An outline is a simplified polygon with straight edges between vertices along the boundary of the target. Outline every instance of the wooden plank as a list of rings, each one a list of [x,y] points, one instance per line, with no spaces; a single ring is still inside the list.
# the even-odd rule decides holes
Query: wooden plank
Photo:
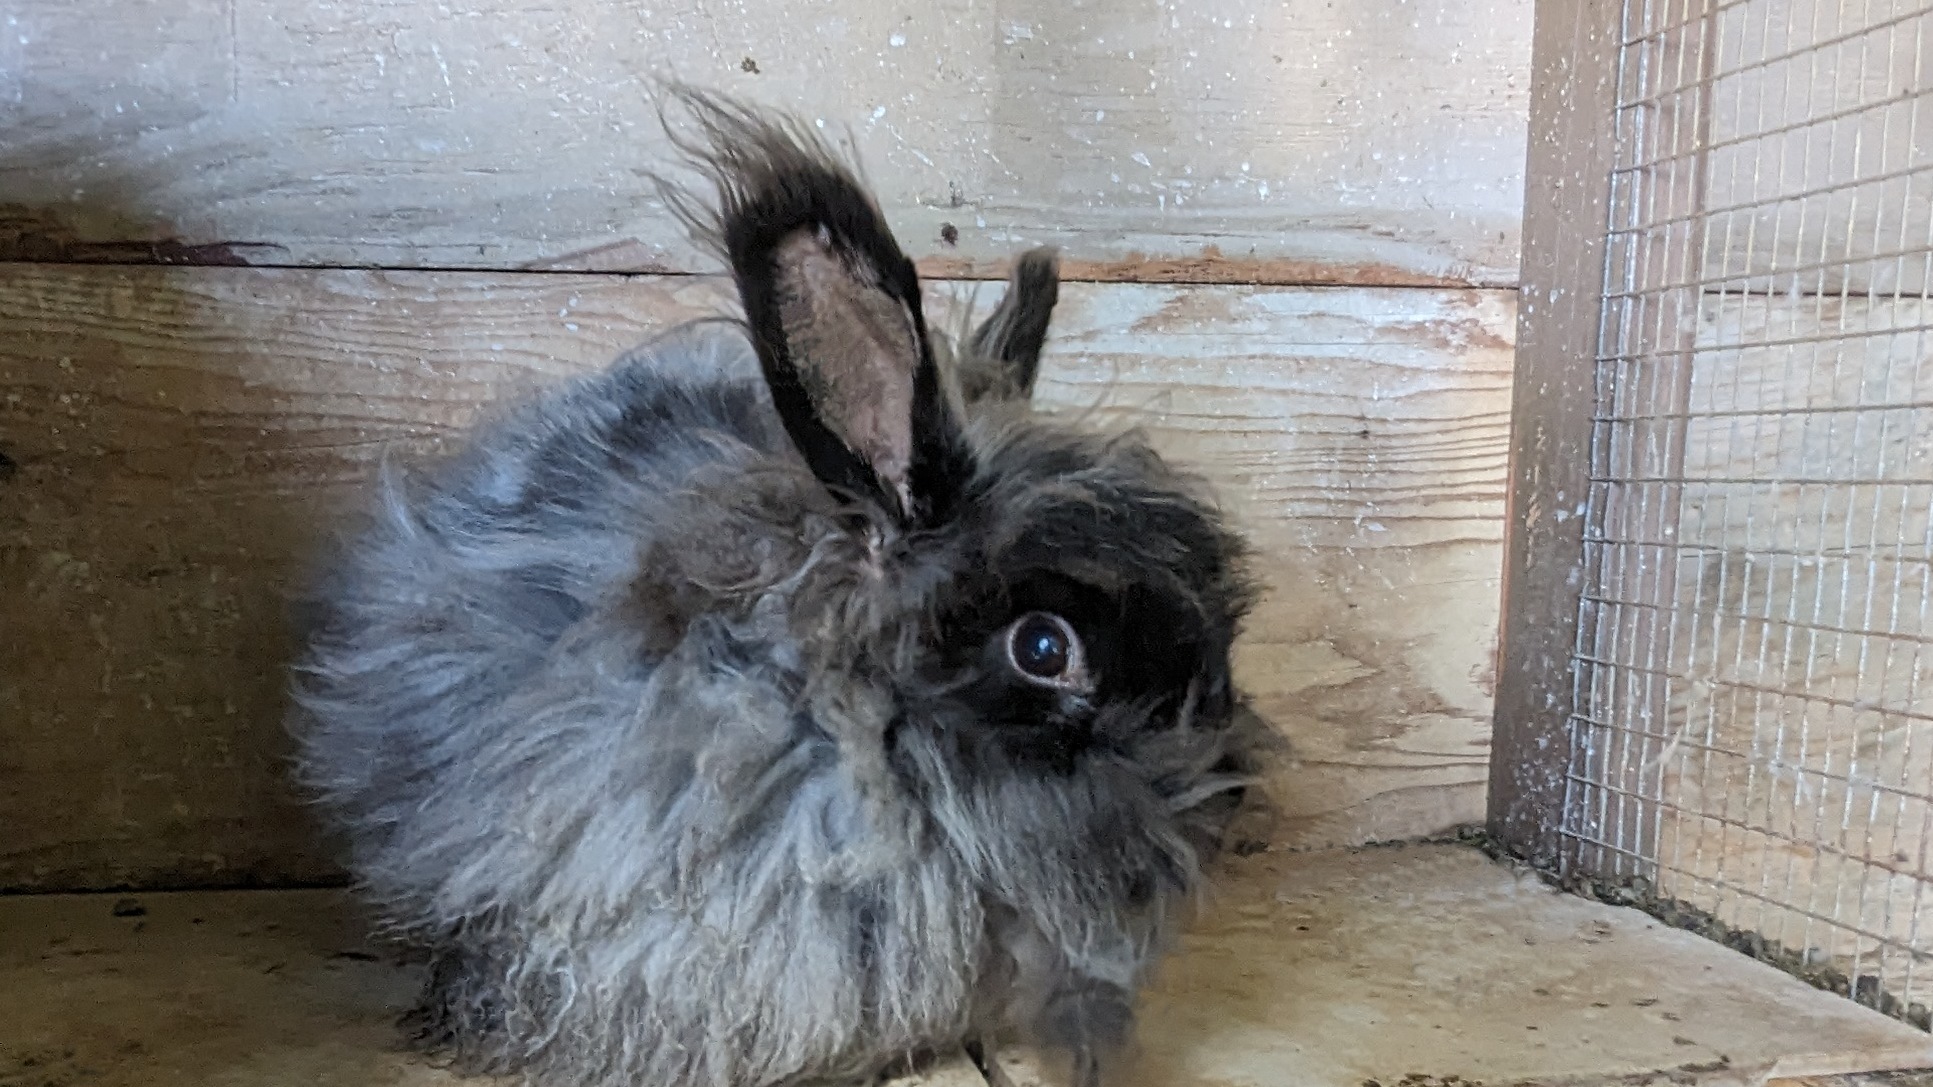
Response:
[[[12,268],[0,272],[0,447],[14,466],[0,487],[0,764],[0,888],[277,884],[335,877],[337,871],[283,785],[284,589],[321,528],[369,471],[384,444],[423,449],[504,394],[605,360],[633,342],[648,324],[704,313],[714,295],[693,279],[635,288],[614,277],[526,276],[515,280],[338,273]]]
[[[1589,479],[1605,257],[1604,243],[1614,145],[1601,135],[1612,127],[1620,4],[1606,0],[1580,4],[1548,0],[1539,4],[1534,67],[1529,179],[1538,196],[1526,218],[1523,298],[1513,404],[1502,628],[1488,815],[1489,828],[1508,847],[1542,866],[1557,862],[1563,826],[1565,785],[1573,752],[1569,718],[1574,706],[1574,667]]]
[[[1109,1083],[1170,1087],[1276,1084],[1315,1087],[1410,1084],[1414,1087],[1760,1087],[1767,1071],[1871,1069],[1933,1060],[1927,1036],[1637,913],[1566,895],[1461,848],[1418,847],[1251,858],[1231,866],[1214,911],[1196,925],[1142,1004],[1137,1063]],[[321,890],[142,894],[143,916],[113,916],[116,895],[0,897],[0,1082],[35,1087],[83,1083],[93,1087],[485,1087],[399,1053],[392,1018],[412,993],[417,971],[381,960],[343,894]],[[1060,1087],[1069,1081],[1062,1068],[1009,1050],[1003,1063],[1015,1087]],[[891,1087],[972,1087],[982,1081],[963,1060]],[[1814,1087],[1926,1087],[1925,1081],[1863,1079]]]
[[[1057,4],[962,0],[910,7],[751,0],[723,7],[694,0],[615,5],[588,0],[472,0],[428,5],[407,0],[117,0],[83,9],[65,0],[19,0],[0,38],[0,204],[0,257],[36,260],[122,259],[344,266],[680,271],[702,267],[639,171],[663,165],[665,146],[645,97],[647,80],[668,73],[796,109],[852,134],[899,232],[932,274],[983,277],[1026,244],[1065,245],[1072,279],[1510,286],[1516,280],[1530,0],[1386,0],[1291,6],[1257,0],[1143,8],[1117,0]]]
[[[1847,1075],[1810,1075],[1798,1078],[1780,1079],[1769,1082],[1766,1087],[1933,1087],[1933,1070],[1921,1069],[1909,1069],[1895,1072],[1875,1072]]]
[[[259,883],[325,878],[335,872],[282,785],[280,596],[300,555],[389,444],[427,449],[497,398],[604,362],[658,326],[720,309],[718,284],[692,278],[17,266],[0,269],[0,448],[15,465],[0,488],[0,754],[0,888]],[[1072,285],[1065,291],[1040,392],[1047,407],[1149,422],[1157,442],[1202,467],[1258,542],[1271,595],[1253,622],[1239,664],[1261,710],[1292,737],[1298,758],[1275,784],[1283,844],[1346,842],[1435,831],[1482,813],[1514,297],[1504,292]]]
[[[0,1082],[13,1087],[205,1087],[505,1087],[519,1080],[460,1077],[406,1050],[397,1019],[417,995],[423,967],[392,962],[392,948],[368,938],[368,918],[340,891],[305,890],[147,894],[129,902],[116,896],[44,895],[0,898]],[[883,1081],[879,1087],[986,1087],[984,1078],[960,1055],[924,1072]]]
[[[1137,1087],[1286,1084],[1320,1087],[1494,1085],[1498,1087],[1765,1087],[1769,1077],[1908,1067],[1933,1060],[1933,1038],[1642,914],[1563,894],[1530,875],[1501,868],[1469,850],[1440,846],[1413,847],[1261,857],[1231,864],[1212,913],[1189,932],[1142,1002],[1134,1065],[1114,1080]],[[1004,1062],[1016,1087],[1052,1087],[1067,1081],[1056,1065],[1027,1053]]]
[[[1929,1069],[1929,1055],[1920,1047],[1910,1046],[1877,1048],[1868,1053],[1836,1055],[1824,1054],[1792,1058],[1782,1061],[1764,1087],[1926,1087],[1933,1082],[1933,1069]]]
[[[1429,834],[1482,818],[1493,687],[1514,296],[1502,292],[1236,289],[1194,290],[1120,285],[1084,291],[1056,322],[1054,354],[1041,391],[1047,404],[1095,412],[1101,421],[1144,419],[1163,448],[1202,466],[1259,548],[1268,595],[1238,649],[1238,664],[1260,712],[1290,739],[1294,757],[1271,787],[1279,818],[1272,840],[1302,848]]]

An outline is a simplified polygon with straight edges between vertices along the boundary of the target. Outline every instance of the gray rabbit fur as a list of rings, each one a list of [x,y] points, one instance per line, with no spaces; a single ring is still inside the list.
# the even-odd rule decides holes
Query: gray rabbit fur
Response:
[[[1058,286],[1051,252],[1025,254],[993,316],[957,346],[926,329],[916,274],[852,169],[799,122],[680,88],[691,124],[675,139],[716,187],[716,200],[666,193],[731,266],[745,319],[694,324],[481,427],[460,451],[409,471],[385,471],[368,523],[346,537],[313,585],[294,683],[301,775],[348,844],[350,869],[384,926],[426,952],[429,978],[414,1017],[420,1036],[466,1071],[521,1074],[560,1087],[746,1087],[868,1080],[953,1049],[1029,1041],[1065,1056],[1078,1083],[1096,1085],[1129,1039],[1132,1000],[1200,883],[1260,750],[1230,678],[1229,649],[1251,597],[1241,545],[1199,486],[1132,434],[1098,436],[1032,416],[1026,408]]]

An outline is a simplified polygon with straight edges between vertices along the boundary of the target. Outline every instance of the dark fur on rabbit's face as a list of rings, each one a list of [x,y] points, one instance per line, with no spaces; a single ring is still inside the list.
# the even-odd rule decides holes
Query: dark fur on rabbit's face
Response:
[[[566,1085],[653,1083],[751,1087],[870,1075],[919,1053],[990,1037],[1026,1037],[1073,1053],[1085,1083],[1126,1037],[1129,1005],[1232,810],[1259,737],[1236,717],[1228,651],[1249,598],[1239,544],[1194,483],[1132,435],[1098,437],[1031,417],[1025,410],[1058,288],[1050,255],[1028,254],[994,315],[954,351],[926,329],[916,274],[851,172],[798,126],[689,90],[680,96],[704,139],[688,148],[719,189],[715,211],[671,189],[672,204],[728,257],[746,313],[745,330],[697,325],[497,421],[446,464],[387,483],[378,514],[320,581],[296,686],[305,775],[347,836],[358,881],[389,923],[430,948],[422,1029],[474,1069],[533,1071]]]

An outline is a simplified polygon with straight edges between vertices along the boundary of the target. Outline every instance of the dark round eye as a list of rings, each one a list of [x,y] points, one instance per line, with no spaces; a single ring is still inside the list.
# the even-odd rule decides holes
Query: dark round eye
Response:
[[[1008,649],[1013,666],[1024,675],[1036,681],[1052,682],[1065,678],[1076,661],[1079,651],[1078,640],[1070,625],[1058,616],[1043,612],[1034,612],[1024,616],[1011,627]]]

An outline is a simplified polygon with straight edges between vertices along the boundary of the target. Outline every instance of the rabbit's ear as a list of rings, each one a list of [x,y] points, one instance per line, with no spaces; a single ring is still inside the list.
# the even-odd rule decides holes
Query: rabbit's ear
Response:
[[[907,524],[933,524],[948,516],[972,471],[972,461],[941,378],[926,328],[915,265],[903,254],[874,202],[845,165],[809,130],[697,91],[682,94],[710,145],[702,149],[686,146],[717,185],[721,202],[711,230],[730,262],[767,383],[789,435],[815,474],[833,490],[875,498]]]
[[[1021,255],[1010,277],[1008,290],[992,314],[974,332],[964,356],[971,371],[961,373],[962,385],[971,400],[986,398],[1026,402],[1032,396],[1039,360],[1058,295],[1058,261],[1055,249],[1044,246]]]
[[[922,318],[917,277],[881,225],[873,246],[857,247],[821,222],[792,231],[772,247],[768,267],[740,271],[740,287],[774,399],[797,445],[820,478],[834,487],[871,490],[909,520],[926,521],[949,505],[958,480],[945,468],[961,445]]]

